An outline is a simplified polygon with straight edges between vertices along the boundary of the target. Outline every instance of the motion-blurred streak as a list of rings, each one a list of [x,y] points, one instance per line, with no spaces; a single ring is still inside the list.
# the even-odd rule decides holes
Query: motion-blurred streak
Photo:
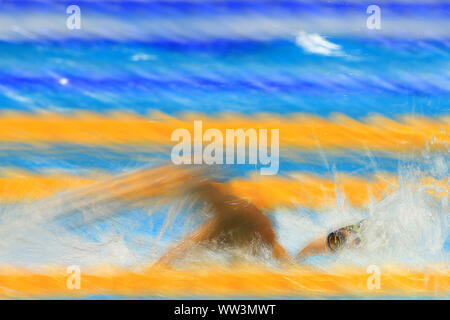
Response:
[[[271,114],[258,114],[251,116],[225,113],[216,117],[200,113],[184,114],[177,118],[163,113],[152,113],[148,118],[129,113],[114,113],[109,115],[94,113],[78,113],[74,115],[67,115],[51,113],[31,114],[9,112],[0,115],[0,141],[9,142],[22,142],[31,144],[54,143],[75,143],[89,145],[111,146],[115,147],[128,144],[137,145],[172,146],[176,143],[170,140],[172,132],[181,127],[193,132],[193,121],[202,119],[204,130],[215,128],[224,133],[226,129],[275,128],[280,130],[280,147],[290,147],[305,150],[315,150],[319,142],[322,149],[333,151],[357,150],[364,151],[368,150],[390,153],[406,153],[417,152],[425,148],[440,151],[447,151],[449,143],[450,119],[446,114],[435,119],[421,116],[405,115],[395,120],[379,115],[373,115],[365,119],[359,120],[340,114],[327,118],[309,114],[294,114],[287,116]]]

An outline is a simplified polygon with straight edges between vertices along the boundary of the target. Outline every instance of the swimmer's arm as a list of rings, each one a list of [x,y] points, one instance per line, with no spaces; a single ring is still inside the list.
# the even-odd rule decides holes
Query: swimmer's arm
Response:
[[[214,225],[215,225],[217,217],[213,217],[202,225],[202,226],[198,231],[187,236],[176,246],[172,248],[157,261],[156,265],[167,266],[177,259],[196,244],[202,241],[210,239],[216,232]],[[198,195],[202,199],[206,200],[212,204],[217,214],[221,214],[223,210],[225,196],[224,195],[219,188],[217,184],[206,182],[201,182],[192,189],[191,192]]]
[[[304,259],[308,257],[320,254],[332,252],[328,246],[327,241],[327,236],[325,236],[317,239],[311,242],[297,254],[296,259]]]
[[[289,264],[293,264],[294,262],[291,256],[279,242],[275,240],[272,244],[272,252],[274,257],[283,263]]]
[[[169,265],[174,261],[180,256],[196,244],[200,242],[208,239],[213,231],[214,217],[208,221],[196,232],[187,236],[175,247],[171,249],[158,260],[157,265],[161,265],[165,266]]]

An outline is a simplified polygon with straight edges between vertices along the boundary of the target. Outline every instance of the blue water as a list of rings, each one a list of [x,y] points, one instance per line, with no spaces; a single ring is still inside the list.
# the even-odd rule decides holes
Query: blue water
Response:
[[[439,120],[450,112],[450,3],[446,1],[434,2],[381,2],[382,30],[367,30],[365,24],[368,1],[344,1],[331,3],[324,1],[226,1],[217,3],[177,1],[135,2],[76,1],[81,9],[81,30],[68,30],[65,26],[67,1],[1,1],[0,9],[0,112],[18,111],[33,113],[48,111],[69,114],[79,111],[107,112],[124,111],[145,115],[154,110],[176,116],[188,112],[199,112],[214,116],[228,111],[248,115],[265,112],[287,116],[291,113],[306,113],[324,117],[339,113],[357,120],[375,114],[394,119],[403,115],[419,115]],[[169,158],[169,150],[160,151],[148,146],[128,146],[121,148],[51,143],[39,146],[2,141],[0,145],[0,169],[12,168],[44,174],[53,170],[85,175],[98,170],[112,174],[166,162]],[[433,175],[431,166],[421,157],[374,152],[370,153],[354,151],[338,155],[325,150],[326,164],[320,154],[299,150],[303,160],[294,161],[283,155],[281,150],[279,175],[285,175],[297,171],[332,177],[336,171],[368,178],[374,173],[387,172],[396,176],[399,168],[406,163],[429,175]],[[142,261],[152,249],[147,242],[139,242],[136,238],[153,238],[158,235],[166,219],[165,213],[148,216],[145,208],[135,208],[112,223],[105,221],[70,229],[70,221],[57,221],[64,227],[89,243],[105,244],[109,235],[120,235],[127,248]],[[295,40],[299,32],[315,35],[339,48],[324,53],[312,52]],[[197,219],[186,224],[186,217],[180,216],[162,236],[161,240],[166,246],[200,223]],[[227,178],[247,176],[257,168],[253,166],[228,167]],[[49,248],[36,259],[37,263],[54,262],[54,253]],[[25,258],[21,261],[13,261],[16,256],[5,253],[1,262],[36,262]],[[320,213],[309,211],[310,221],[318,224]],[[447,254],[450,249],[447,226],[443,227],[448,234],[442,250]],[[99,295],[91,298],[113,298],[117,296]],[[355,215],[367,216],[367,209]],[[448,153],[443,156],[448,169]],[[107,259],[109,251],[99,258]],[[310,44],[320,48],[319,42]]]
[[[273,112],[277,113],[306,112],[326,116],[335,111],[357,118],[376,112],[391,117],[407,113],[436,116],[449,110],[450,80],[448,70],[450,41],[410,41],[327,38],[345,49],[346,56],[331,57],[308,53],[291,41],[278,41],[266,42],[246,41],[210,42],[184,45],[170,42],[152,43],[119,43],[96,41],[64,41],[56,43],[0,43],[0,108],[31,111],[36,109],[68,112],[81,109],[102,112],[110,110],[131,110],[141,114],[156,110],[171,114],[190,111],[217,113],[228,111],[248,113],[257,112]],[[132,61],[140,55],[146,57],[146,61]],[[61,77],[68,80],[67,86],[59,83]]]

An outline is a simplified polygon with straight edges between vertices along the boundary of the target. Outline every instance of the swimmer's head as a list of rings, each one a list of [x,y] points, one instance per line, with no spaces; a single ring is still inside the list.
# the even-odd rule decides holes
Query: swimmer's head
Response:
[[[343,246],[352,247],[359,245],[361,241],[358,235],[359,229],[360,229],[359,225],[352,225],[337,230],[329,234],[327,238],[327,244],[331,251],[336,251],[343,247]]]

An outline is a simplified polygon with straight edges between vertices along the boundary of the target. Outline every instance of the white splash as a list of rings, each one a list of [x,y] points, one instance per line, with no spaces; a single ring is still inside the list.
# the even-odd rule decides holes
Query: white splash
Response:
[[[58,80],[59,84],[60,84],[64,86],[68,84],[69,82],[70,81],[66,78],[61,78]]]
[[[337,254],[312,258],[303,262],[312,264],[319,268],[326,268],[331,263],[339,263],[343,265],[400,264],[416,267],[434,263],[448,263],[448,252],[445,247],[448,236],[448,186],[425,186],[420,183],[420,177],[432,175],[436,179],[448,177],[448,157],[441,154],[430,157],[423,162],[426,166],[420,169],[405,165],[398,172],[399,188],[379,202],[374,202],[365,209],[352,208],[340,194],[336,209],[318,212],[300,208],[296,210],[279,210],[271,214],[281,243],[293,256],[310,241],[337,228],[367,219],[361,234],[362,246],[356,249],[345,249]],[[107,263],[130,267],[154,261],[169,247],[173,246],[183,235],[179,234],[161,238],[156,234],[134,235],[132,225],[137,222],[133,218],[119,217],[111,214],[121,209],[120,204],[101,197],[101,193],[85,197],[82,191],[68,196],[60,195],[32,204],[11,207],[5,206],[0,207],[0,233],[2,237],[0,244],[0,264],[35,266],[53,264],[64,264],[91,265]],[[225,263],[243,260],[277,266],[266,249],[257,256],[250,255],[248,250],[214,250],[198,248],[187,254],[182,265],[212,261]],[[83,217],[82,221],[90,221],[91,217],[107,217],[108,228],[93,222],[91,232],[96,239],[88,238],[70,228],[77,225],[78,220],[56,221],[55,217],[66,213],[71,214],[74,210],[79,213],[68,217]],[[175,219],[186,219],[181,215],[171,216],[167,214],[168,228]],[[186,232],[195,226],[188,224]],[[434,197],[443,193],[446,197]]]
[[[401,165],[398,173],[399,187],[380,201],[371,203],[367,208],[353,208],[344,201],[344,205],[338,205],[338,209],[332,209],[321,212],[311,212],[301,207],[295,212],[278,211],[275,216],[277,229],[282,244],[292,254],[296,253],[311,241],[341,227],[357,223],[365,218],[360,232],[361,244],[358,248],[346,248],[333,255],[313,257],[303,262],[323,268],[327,263],[339,263],[345,265],[354,264],[366,266],[373,264],[383,265],[392,264],[412,266],[420,268],[432,264],[449,264],[449,254],[445,247],[448,240],[450,212],[448,206],[448,186],[430,185],[423,185],[420,181],[421,177],[432,177],[441,181],[448,179],[448,159],[441,154],[432,156],[422,162],[422,169],[406,164]]]
[[[308,33],[301,31],[296,38],[296,44],[301,47],[307,52],[329,56],[334,55],[342,55],[341,46],[328,41],[324,38],[318,34],[312,33]]]
[[[150,55],[142,53],[136,53],[138,54],[134,54],[131,58],[132,61],[143,61],[156,60],[157,58],[156,56],[152,55]]]

